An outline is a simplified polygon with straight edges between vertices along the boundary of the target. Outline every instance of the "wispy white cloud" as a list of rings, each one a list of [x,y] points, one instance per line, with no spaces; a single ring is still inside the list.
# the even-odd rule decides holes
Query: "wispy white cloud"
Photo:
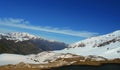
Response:
[[[49,32],[62,34],[74,36],[85,37],[85,38],[88,37],[94,36],[98,34],[99,33],[85,31],[78,31],[67,29],[63,29],[55,27],[57,28],[55,28],[47,26],[46,27],[38,26],[31,25],[29,21],[25,21],[24,19],[19,19],[7,18],[3,18],[5,19],[0,19],[0,25],[8,26],[12,27],[16,27],[21,28],[34,30],[43,31]]]

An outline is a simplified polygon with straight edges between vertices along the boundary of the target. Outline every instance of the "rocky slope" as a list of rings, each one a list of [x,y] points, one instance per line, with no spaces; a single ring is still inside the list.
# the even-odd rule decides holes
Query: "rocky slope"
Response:
[[[48,40],[35,36],[27,33],[16,32],[13,32],[9,33],[0,33],[0,53],[7,53],[22,54],[33,54],[44,51],[53,50],[59,50],[67,47],[67,43],[66,45],[65,43],[56,41]]]

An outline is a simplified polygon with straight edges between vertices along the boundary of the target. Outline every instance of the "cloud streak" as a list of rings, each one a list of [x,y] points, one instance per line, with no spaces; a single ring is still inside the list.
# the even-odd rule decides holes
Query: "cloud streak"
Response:
[[[85,31],[78,31],[67,29],[62,29],[58,28],[48,27],[37,26],[31,25],[29,21],[25,21],[24,19],[19,19],[7,18],[3,18],[5,19],[0,19],[0,25],[8,26],[12,27],[16,27],[20,28],[33,30],[42,31],[54,33],[65,34],[66,35],[77,36],[86,38],[89,37],[98,35],[98,33]]]

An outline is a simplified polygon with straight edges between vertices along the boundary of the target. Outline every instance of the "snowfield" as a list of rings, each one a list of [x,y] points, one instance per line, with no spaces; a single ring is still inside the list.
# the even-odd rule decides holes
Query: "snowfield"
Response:
[[[86,56],[93,55],[98,56],[102,56],[109,59],[120,58],[120,53],[117,52],[120,51],[120,42],[115,42],[117,43],[112,43],[109,45],[102,47],[97,47],[91,48],[93,47],[80,47],[82,48],[78,47],[74,48],[68,48],[67,50],[67,48],[63,50],[59,51],[54,51],[57,53],[69,53],[79,55]],[[110,50],[107,49],[108,47],[109,49]]]
[[[100,36],[89,38],[85,40],[83,40],[69,46],[69,48],[65,48],[65,49],[58,51],[54,51],[57,53],[69,53],[85,56],[93,55],[98,56],[102,56],[109,59],[120,58],[120,30],[116,31],[112,33]],[[104,44],[100,46],[99,47],[100,44]]]
[[[27,62],[29,60],[25,59],[28,57],[26,56],[13,54],[1,54],[0,57],[0,65],[12,64],[16,64],[20,62]]]
[[[59,58],[70,58],[74,56],[70,54],[65,54],[50,52],[43,52],[36,55],[36,54],[27,55],[25,57],[24,55],[10,54],[1,54],[0,57],[0,65],[13,64],[17,64],[21,62],[35,64],[44,64],[48,63],[48,61],[52,62]]]

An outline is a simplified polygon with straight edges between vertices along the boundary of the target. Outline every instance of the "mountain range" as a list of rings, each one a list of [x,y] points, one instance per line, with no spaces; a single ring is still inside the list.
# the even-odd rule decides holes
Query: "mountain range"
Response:
[[[117,30],[117,31],[104,35],[93,37],[80,41],[70,45],[65,45],[67,44],[61,43],[65,46],[63,48],[59,48],[59,50],[55,50],[56,48],[53,49],[49,51],[50,50],[46,50],[42,49],[41,48],[40,53],[36,54],[22,55],[8,54],[4,54],[0,55],[3,59],[0,60],[0,62],[2,62],[7,61],[6,56],[10,58],[11,58],[10,62],[4,62],[7,64],[11,63],[11,61],[13,61],[12,63],[15,64],[21,62],[25,62],[23,63],[24,65],[28,64],[27,67],[39,68],[43,68],[43,69],[62,66],[71,65],[100,65],[106,63],[120,63],[120,30]],[[37,45],[37,42],[42,41],[44,41],[45,40],[38,40],[42,38],[38,38],[37,40],[37,37],[30,37],[32,36],[25,37],[21,39],[21,38],[19,35],[17,39],[16,37],[18,36],[13,35],[9,39],[9,35],[8,37],[4,35],[1,34],[1,41],[5,39],[7,41],[13,41],[15,43],[24,42],[25,44],[25,41],[30,41],[30,43],[32,38],[32,44],[34,41]],[[42,45],[49,43],[51,44],[51,41],[48,41],[47,39],[47,42],[43,42],[45,43]],[[15,39],[13,38],[12,37],[15,36]],[[54,41],[52,41],[54,44],[54,42],[57,43]],[[42,53],[41,50],[44,50]],[[49,48],[52,48],[49,46],[48,44]],[[14,57],[18,57],[14,59]],[[56,46],[57,48],[59,47],[57,46]],[[39,48],[41,47],[36,47]],[[36,50],[38,51],[37,48]],[[25,63],[27,64],[24,64]]]
[[[6,53],[21,54],[34,54],[44,51],[45,51],[60,50],[66,48],[68,45],[62,42],[60,42],[52,40],[47,40],[43,38],[37,37],[39,36],[32,35],[28,33],[20,32],[12,32],[10,33],[0,33],[0,53]]]
[[[61,58],[69,58],[67,59],[72,58],[72,60],[75,56],[75,58],[80,57],[80,59],[82,58],[82,60],[80,60],[78,61],[82,61],[84,62],[89,59],[91,61],[103,61],[110,60],[119,59],[120,57],[120,30],[104,35],[93,37],[77,42],[68,46],[67,48],[60,50],[47,52],[43,52],[36,55],[32,56],[32,60],[35,61],[37,62],[35,63],[45,63],[46,60],[49,64],[49,62],[53,62]],[[73,61],[75,61],[74,59]]]

